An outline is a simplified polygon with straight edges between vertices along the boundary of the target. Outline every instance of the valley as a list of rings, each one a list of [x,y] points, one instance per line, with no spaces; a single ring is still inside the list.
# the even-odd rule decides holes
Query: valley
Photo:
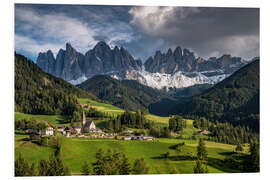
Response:
[[[44,72],[34,64],[21,55],[16,55],[15,94],[15,159],[22,158],[34,168],[39,169],[43,160],[52,160],[52,157],[59,158],[66,169],[66,175],[83,175],[82,169],[83,163],[86,163],[91,175],[97,174],[95,165],[100,149],[106,153],[118,151],[125,155],[130,166],[134,168],[137,161],[142,158],[147,170],[143,173],[156,174],[186,174],[195,173],[194,169],[200,161],[198,157],[198,146],[202,140],[208,157],[202,160],[201,168],[206,167],[202,172],[207,173],[228,173],[253,172],[258,170],[245,167],[246,162],[253,163],[257,169],[257,161],[250,161],[256,155],[259,137],[257,130],[257,121],[250,119],[243,127],[241,123],[231,124],[229,120],[224,121],[197,113],[193,105],[201,105],[202,103],[193,102],[197,97],[204,98],[210,93],[215,95],[225,91],[220,89],[225,87],[227,91],[244,88],[245,93],[250,93],[248,97],[243,96],[244,101],[240,101],[237,108],[244,112],[257,102],[258,87],[256,83],[251,84],[243,78],[242,74],[248,74],[247,78],[254,78],[254,82],[258,82],[258,60],[253,62],[237,71],[228,78],[215,85],[199,84],[183,89],[171,88],[161,90],[144,85],[134,80],[118,80],[106,75],[99,75],[89,79],[79,85],[74,86],[65,81]],[[213,105],[205,104],[203,112]],[[25,78],[32,83],[26,84]],[[251,116],[256,118],[257,111]],[[132,169],[129,174],[137,172]],[[230,93],[229,98],[235,98]],[[222,105],[227,106],[227,100]],[[85,130],[85,126],[90,128]],[[191,110],[186,111],[187,107]],[[111,173],[120,173],[116,171]]]

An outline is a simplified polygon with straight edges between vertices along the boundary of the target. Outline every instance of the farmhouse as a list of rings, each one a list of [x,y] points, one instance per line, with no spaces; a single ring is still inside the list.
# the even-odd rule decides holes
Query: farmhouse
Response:
[[[126,136],[121,139],[125,140],[131,140],[131,136]]]
[[[65,133],[66,137],[69,137],[74,130],[72,127],[69,126],[65,128]]]
[[[79,126],[72,126],[72,128],[77,132],[75,133],[80,134],[81,133],[81,129],[83,129]]]
[[[203,135],[208,135],[209,133],[209,131],[207,130],[201,130],[203,131],[199,131],[198,134]]]
[[[62,125],[60,125],[56,127],[58,132],[59,132],[63,134],[65,133],[64,129],[66,128]]]
[[[151,136],[131,136],[131,140],[154,140],[155,138]],[[128,139],[126,138],[126,140],[130,140]]]
[[[54,134],[54,128],[51,124],[47,122],[46,124],[47,126],[45,129],[41,130],[41,135],[46,136],[53,136]]]

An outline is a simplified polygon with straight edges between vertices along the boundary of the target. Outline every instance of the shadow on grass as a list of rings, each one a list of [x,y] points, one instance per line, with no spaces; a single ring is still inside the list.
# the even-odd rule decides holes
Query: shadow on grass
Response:
[[[243,165],[241,159],[242,161],[243,157],[236,154],[234,157],[234,154],[236,153],[226,153],[227,159],[224,160],[215,158],[207,158],[207,162],[206,163],[207,165],[224,172],[229,173],[238,173],[243,172],[242,169]],[[194,163],[197,159],[197,157],[193,156],[186,155],[166,156],[166,154],[161,154],[160,156],[156,157],[152,157],[152,159],[161,159],[173,161],[194,161]]]
[[[57,124],[65,124],[69,123],[68,117],[64,116],[61,116],[64,118],[58,118],[55,120],[59,123]]]
[[[192,156],[182,155],[177,156],[173,156],[165,157],[165,154],[161,154],[161,156],[156,157],[152,157],[152,159],[167,159],[173,161],[178,161],[183,160],[181,161],[186,160],[191,161],[196,160],[196,157]]]
[[[242,172],[242,164],[241,162],[236,160],[232,157],[229,157],[232,159],[229,161],[213,158],[207,158],[207,162],[206,164],[210,166],[225,172],[232,173],[237,173]]]
[[[218,152],[218,154],[226,156],[231,156],[238,153],[234,152]]]

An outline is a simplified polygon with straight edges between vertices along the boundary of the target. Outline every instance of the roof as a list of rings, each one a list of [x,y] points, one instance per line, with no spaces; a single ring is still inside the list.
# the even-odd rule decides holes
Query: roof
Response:
[[[72,130],[74,129],[70,126],[69,126],[64,129],[66,130]]]
[[[92,122],[95,123],[92,121],[87,121],[84,126],[90,126]]]
[[[53,128],[55,127],[50,123],[46,121],[47,122],[45,122],[48,128],[50,127]]]

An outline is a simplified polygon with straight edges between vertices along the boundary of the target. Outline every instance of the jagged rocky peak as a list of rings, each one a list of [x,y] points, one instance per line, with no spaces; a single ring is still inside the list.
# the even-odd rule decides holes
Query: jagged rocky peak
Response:
[[[51,58],[51,55],[40,53],[39,57],[37,61],[37,65],[41,67],[45,71],[62,78],[67,81],[74,80],[82,76],[89,78],[97,74],[105,74],[114,71],[121,71],[129,69],[137,70],[141,70],[142,64],[141,60],[135,60],[132,56],[127,50],[122,47],[119,49],[116,45],[112,50],[106,42],[100,41],[93,48],[88,51],[84,55],[77,51],[70,43],[66,43],[66,50],[60,49],[54,61],[50,62],[51,60],[47,57],[50,56]]]
[[[55,69],[55,59],[53,54],[51,50],[46,51],[48,52],[41,52],[38,54],[37,63],[42,70],[49,73],[53,73]]]

